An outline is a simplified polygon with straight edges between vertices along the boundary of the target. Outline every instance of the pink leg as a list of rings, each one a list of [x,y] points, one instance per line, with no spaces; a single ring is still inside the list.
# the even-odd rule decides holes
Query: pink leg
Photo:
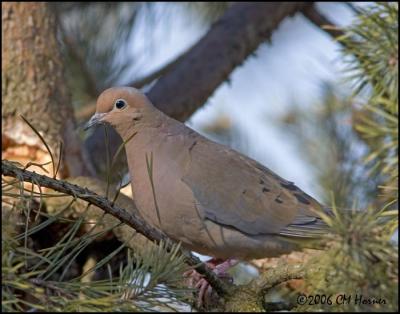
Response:
[[[229,259],[224,262],[217,265],[216,266],[214,270],[218,276],[230,276],[227,274],[227,270],[236,265],[237,265],[239,261],[235,259]]]
[[[212,289],[206,279],[202,278],[202,276],[194,270],[192,270],[185,273],[184,276],[190,277],[189,281],[189,285],[194,288],[200,290],[198,291],[197,306],[201,308],[210,296],[212,292]],[[205,263],[215,272],[218,277],[223,278],[228,278],[233,281],[227,272],[228,269],[236,265],[239,261],[235,259],[229,259],[225,261],[216,259],[213,258],[209,261]],[[198,282],[195,284],[193,283]]]
[[[206,303],[207,298],[211,295],[212,289],[208,282],[203,277],[195,286],[196,290],[197,288],[198,290],[197,307],[202,307],[204,303]]]

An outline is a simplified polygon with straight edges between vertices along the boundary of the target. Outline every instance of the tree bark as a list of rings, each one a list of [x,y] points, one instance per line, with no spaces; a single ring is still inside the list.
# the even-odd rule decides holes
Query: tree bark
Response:
[[[55,19],[45,2],[36,2],[21,3],[15,2],[4,2],[2,6],[2,119],[3,126],[2,135],[3,142],[2,149],[4,159],[19,150],[28,152],[25,157],[29,161],[48,159],[47,153],[43,145],[33,131],[21,120],[20,115],[24,116],[42,135],[52,151],[57,155],[59,148],[59,142],[62,138],[64,145],[63,163],[61,177],[90,174],[88,160],[85,160],[77,133],[69,96],[63,74],[63,64],[56,36],[56,26]],[[42,151],[41,158],[32,152]]]

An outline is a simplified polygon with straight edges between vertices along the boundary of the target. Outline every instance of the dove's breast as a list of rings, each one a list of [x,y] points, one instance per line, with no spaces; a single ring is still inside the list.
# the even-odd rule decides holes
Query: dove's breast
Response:
[[[136,136],[132,142],[127,144],[127,151],[129,151],[128,160],[132,185],[132,193],[138,209],[143,217],[154,226],[162,230],[176,240],[181,240],[184,242],[190,242],[187,236],[188,233],[196,233],[196,230],[202,228],[201,221],[197,213],[192,191],[181,179],[190,160],[190,153],[187,144],[191,139],[183,135],[169,134],[155,134],[149,137],[148,130],[146,137]]]

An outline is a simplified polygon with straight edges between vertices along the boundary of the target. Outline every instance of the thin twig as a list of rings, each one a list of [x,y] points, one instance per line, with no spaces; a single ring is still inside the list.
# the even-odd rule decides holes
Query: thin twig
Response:
[[[37,278],[33,278],[29,280],[32,284],[56,291],[65,296],[71,299],[73,299],[77,296],[75,296],[64,289],[58,286],[57,287],[57,283],[52,281],[47,281]]]
[[[2,160],[2,175],[18,178],[22,181],[35,183],[40,182],[41,186],[82,199],[96,206],[125,223],[152,241],[158,243],[162,241],[167,243],[167,249],[170,250],[173,242],[161,231],[150,226],[138,215],[133,212],[128,212],[114,204],[109,200],[89,190],[62,180],[55,179],[16,167],[13,163],[7,160]],[[218,278],[214,272],[208,268],[208,266],[190,253],[182,250],[182,254],[185,256],[185,260],[187,264],[194,267],[199,273],[203,275],[220,296],[232,293],[232,288]]]
[[[152,190],[155,207],[158,220],[160,227],[162,226],[161,219],[158,206],[156,195],[153,178],[153,154],[151,151],[150,156],[150,158],[148,158],[147,152],[146,155],[146,159],[147,169],[151,186]]]
[[[330,20],[328,18],[315,8],[315,3],[314,5],[306,7],[302,10],[303,15],[309,19],[313,24],[317,26],[322,30],[327,33],[335,39],[346,34],[346,33],[337,26]]]

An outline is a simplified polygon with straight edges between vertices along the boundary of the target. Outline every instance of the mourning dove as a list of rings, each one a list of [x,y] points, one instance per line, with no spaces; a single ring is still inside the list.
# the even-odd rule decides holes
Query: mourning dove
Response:
[[[101,123],[110,123],[126,143],[125,147],[131,179],[133,197],[140,213],[148,223],[161,230],[171,238],[182,243],[187,249],[218,258],[228,258],[249,259],[278,256],[299,248],[298,244],[310,238],[317,238],[326,232],[326,226],[317,213],[323,208],[318,202],[291,182],[284,179],[256,161],[232,149],[209,140],[183,124],[167,116],[153,106],[147,97],[139,91],[130,87],[114,87],[104,91],[97,100],[96,112],[87,124],[86,128]]]

